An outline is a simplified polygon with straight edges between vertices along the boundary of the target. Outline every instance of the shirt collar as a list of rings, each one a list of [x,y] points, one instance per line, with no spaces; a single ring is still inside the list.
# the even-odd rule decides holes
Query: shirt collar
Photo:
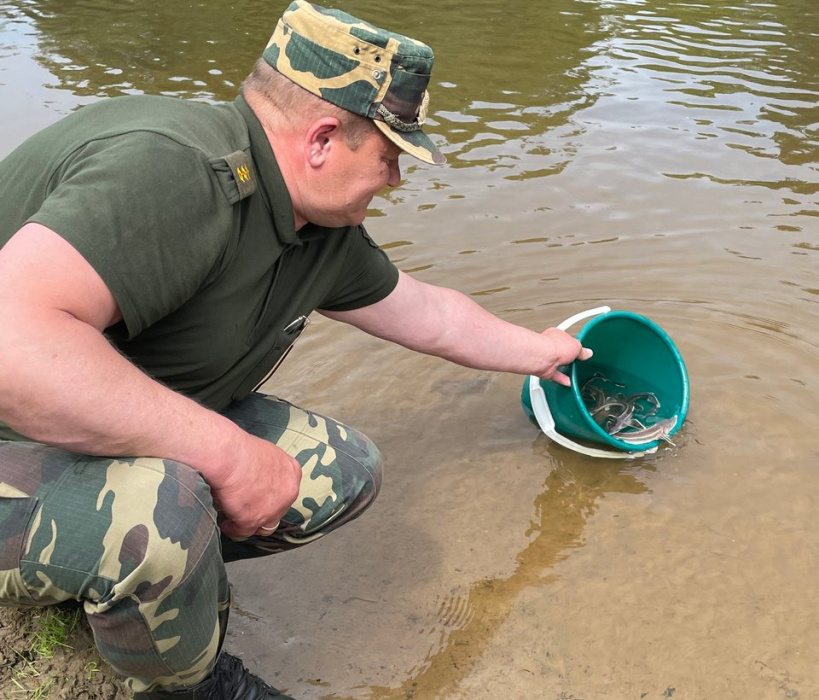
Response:
[[[295,229],[293,206],[288,190],[263,127],[245,99],[240,94],[233,102],[247,124],[251,148],[251,155],[258,175],[259,191],[271,216],[277,238],[283,245],[300,244],[301,240]]]

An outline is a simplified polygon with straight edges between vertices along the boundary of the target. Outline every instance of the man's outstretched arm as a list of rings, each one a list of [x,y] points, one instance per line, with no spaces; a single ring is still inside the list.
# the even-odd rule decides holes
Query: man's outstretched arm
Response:
[[[577,359],[586,359],[592,355],[573,336],[554,328],[538,333],[505,321],[488,312],[465,295],[454,290],[424,283],[400,272],[398,284],[391,294],[377,303],[355,310],[339,312],[322,311],[327,317],[348,323],[378,337],[390,340],[410,349],[444,358],[462,365],[478,369],[510,372],[525,375],[533,374],[568,386],[570,378],[556,369]]]
[[[58,234],[39,224],[27,224],[0,251],[0,418],[24,436],[78,453],[117,456],[151,456],[176,460],[199,470],[212,487],[218,504],[229,520],[223,528],[231,535],[252,535],[260,526],[277,522],[296,497],[301,473],[298,463],[274,445],[247,434],[229,420],[151,379],[112,347],[101,332],[121,319],[120,309],[109,289],[88,262]]]

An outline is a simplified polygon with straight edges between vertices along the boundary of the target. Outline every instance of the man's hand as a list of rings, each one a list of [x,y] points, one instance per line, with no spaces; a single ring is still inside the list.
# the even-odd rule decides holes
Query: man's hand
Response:
[[[254,534],[269,535],[276,527],[298,495],[302,471],[297,461],[275,445],[264,440],[246,434],[236,455],[235,466],[225,475],[211,475],[208,481],[211,486],[217,507],[225,518],[219,525],[226,535],[234,537],[247,537]]]
[[[584,348],[578,340],[564,331],[554,328],[549,328],[541,333],[541,336],[549,341],[549,349],[543,369],[533,373],[541,378],[553,381],[564,386],[571,386],[570,378],[565,374],[558,371],[558,367],[567,365],[576,360],[585,360],[590,358],[593,354],[591,349]]]

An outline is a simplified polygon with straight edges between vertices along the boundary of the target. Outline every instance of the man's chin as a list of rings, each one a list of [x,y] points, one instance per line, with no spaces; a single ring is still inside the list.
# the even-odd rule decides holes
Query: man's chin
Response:
[[[366,208],[361,211],[351,213],[347,218],[346,225],[351,226],[356,226],[362,224],[366,218],[368,211]]]
[[[357,211],[341,211],[323,216],[314,216],[310,223],[327,228],[338,228],[350,226],[356,226],[362,224],[366,218],[368,211],[366,207]]]

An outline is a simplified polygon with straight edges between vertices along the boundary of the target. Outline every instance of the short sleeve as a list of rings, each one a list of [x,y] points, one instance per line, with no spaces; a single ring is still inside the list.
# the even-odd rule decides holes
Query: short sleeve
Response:
[[[232,219],[231,206],[218,186],[205,154],[160,134],[140,131],[93,141],[73,153],[52,176],[47,197],[38,211],[28,220],[47,226],[69,242],[96,270],[118,302],[128,333],[132,337],[185,303],[200,287],[220,260],[229,240]]]
[[[396,287],[398,280],[398,271],[386,254],[369,236],[363,226],[356,226],[349,233],[350,244],[347,248],[345,257],[340,266],[336,283],[320,305],[320,309],[330,311],[346,311],[371,305],[387,297]]]

